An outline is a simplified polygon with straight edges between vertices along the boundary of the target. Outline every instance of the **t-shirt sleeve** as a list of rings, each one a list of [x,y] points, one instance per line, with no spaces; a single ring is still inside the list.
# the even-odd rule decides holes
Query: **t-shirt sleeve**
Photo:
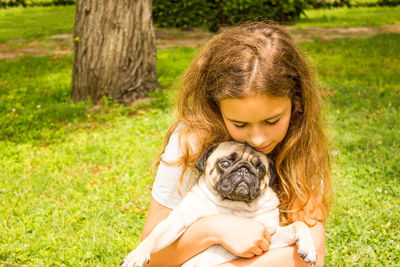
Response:
[[[183,167],[182,165],[176,166],[166,165],[163,161],[171,163],[176,162],[182,155],[182,153],[179,144],[179,131],[175,130],[171,136],[163,154],[161,156],[162,161],[160,162],[153,185],[152,190],[152,196],[156,201],[162,205],[172,209],[176,207],[181,200],[181,197],[178,192],[178,185],[181,175]]]

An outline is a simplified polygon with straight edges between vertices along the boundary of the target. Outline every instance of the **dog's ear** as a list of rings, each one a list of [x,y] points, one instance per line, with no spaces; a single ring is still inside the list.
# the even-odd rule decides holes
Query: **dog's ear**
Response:
[[[277,171],[275,167],[275,165],[272,160],[269,160],[269,174],[270,178],[268,186],[271,187],[277,182],[277,180],[278,176]]]
[[[215,149],[218,145],[219,144],[214,144],[207,149],[197,158],[196,163],[195,165],[197,169],[201,172],[203,172],[205,168],[207,160],[210,155]]]

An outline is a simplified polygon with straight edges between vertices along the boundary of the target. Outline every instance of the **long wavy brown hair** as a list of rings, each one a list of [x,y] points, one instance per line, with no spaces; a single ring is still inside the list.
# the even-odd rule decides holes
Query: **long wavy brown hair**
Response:
[[[322,221],[328,217],[332,195],[331,180],[331,168],[327,141],[324,133],[321,112],[323,102],[315,73],[310,68],[303,54],[295,44],[290,35],[273,23],[258,22],[238,25],[213,37],[194,60],[185,73],[181,82],[176,121],[170,128],[166,136],[165,143],[179,124],[180,144],[183,155],[179,162],[168,164],[183,164],[184,168],[193,168],[196,157],[212,144],[231,139],[225,127],[219,108],[219,101],[228,98],[243,98],[261,93],[290,98],[292,102],[292,110],[290,123],[286,136],[269,155],[274,161],[280,180],[277,187],[280,203],[281,219],[283,224],[289,223],[295,220],[302,220],[311,225],[317,220]],[[193,149],[188,139],[194,136],[197,141],[197,150]]]

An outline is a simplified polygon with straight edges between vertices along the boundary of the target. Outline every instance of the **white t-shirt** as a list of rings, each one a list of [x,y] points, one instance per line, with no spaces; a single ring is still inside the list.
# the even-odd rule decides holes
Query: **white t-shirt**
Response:
[[[171,209],[175,208],[181,200],[183,196],[187,193],[186,189],[190,187],[188,183],[189,181],[191,186],[195,181],[195,179],[188,179],[195,173],[190,168],[186,169],[181,188],[182,197],[177,190],[183,167],[182,165],[176,166],[170,166],[164,163],[163,161],[171,163],[176,162],[182,155],[179,143],[179,127],[171,134],[171,135],[164,152],[161,156],[162,161],[159,164],[152,190],[152,197],[159,203]],[[193,139],[190,146],[195,147]]]

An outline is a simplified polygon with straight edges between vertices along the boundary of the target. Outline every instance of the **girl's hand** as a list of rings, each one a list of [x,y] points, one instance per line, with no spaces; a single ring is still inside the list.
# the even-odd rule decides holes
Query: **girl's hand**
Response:
[[[271,236],[266,227],[260,223],[250,219],[229,214],[215,214],[207,217],[207,220],[210,226],[210,233],[213,238],[215,243],[221,245],[234,254],[240,257],[249,258],[260,255],[264,252],[268,251],[271,239]]]

